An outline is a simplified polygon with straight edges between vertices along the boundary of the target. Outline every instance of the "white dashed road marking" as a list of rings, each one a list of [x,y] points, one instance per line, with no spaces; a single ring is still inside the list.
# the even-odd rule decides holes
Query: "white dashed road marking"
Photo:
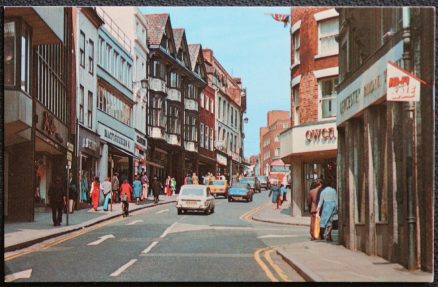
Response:
[[[32,269],[29,269],[22,271],[7,275],[5,277],[4,281],[7,282],[12,282],[18,279],[24,279],[29,278],[31,277]]]
[[[143,222],[143,220],[139,219],[141,220],[135,220],[125,225],[133,225],[140,222]]]
[[[132,265],[137,261],[137,259],[133,259],[129,261],[129,262],[122,266],[110,275],[110,276],[115,277],[119,276],[119,275]]]
[[[151,249],[159,243],[158,241],[155,241],[151,243],[146,249],[142,251],[142,254],[146,254],[151,251]]]
[[[169,210],[170,209],[166,209],[156,212],[158,214],[165,213],[163,212],[168,212]]]

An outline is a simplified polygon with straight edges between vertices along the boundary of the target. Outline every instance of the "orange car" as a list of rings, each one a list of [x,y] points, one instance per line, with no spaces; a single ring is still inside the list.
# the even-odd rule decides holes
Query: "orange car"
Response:
[[[219,195],[223,196],[226,198],[227,198],[229,186],[227,180],[213,180],[209,182],[208,187],[210,188],[211,194],[215,197]]]

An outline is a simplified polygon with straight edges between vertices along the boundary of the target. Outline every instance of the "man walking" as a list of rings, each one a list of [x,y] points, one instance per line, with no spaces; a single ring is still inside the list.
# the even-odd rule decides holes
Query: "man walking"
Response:
[[[153,192],[154,198],[154,203],[157,204],[159,200],[159,196],[161,192],[162,188],[162,185],[158,180],[156,176],[155,175],[152,183],[151,186]]]
[[[195,172],[194,172],[192,176],[192,180],[193,184],[198,185],[199,183],[199,179]]]
[[[149,182],[149,180],[146,174],[146,172],[143,172],[143,174],[141,178],[142,190],[143,200],[146,200],[148,196]]]
[[[118,202],[119,196],[119,185],[118,172],[114,172],[113,177],[111,182],[112,188],[112,202]]]
[[[110,200],[111,194],[112,184],[109,177],[106,177],[104,182],[101,185],[101,189],[104,195],[104,204],[103,209],[104,211],[108,211],[108,205]]]
[[[66,194],[64,191],[63,185],[62,185],[60,177],[56,177],[55,181],[51,186],[49,189],[48,196],[49,194],[50,203],[52,211],[52,218],[54,226],[60,226],[60,225],[62,221],[62,214],[63,208],[66,204]]]

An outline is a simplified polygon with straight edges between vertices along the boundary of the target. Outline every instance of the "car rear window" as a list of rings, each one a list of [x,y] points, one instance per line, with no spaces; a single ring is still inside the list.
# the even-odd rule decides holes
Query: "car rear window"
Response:
[[[180,194],[183,195],[188,195],[201,196],[205,194],[204,191],[204,189],[200,188],[185,188],[184,190],[183,188]]]
[[[255,180],[250,178],[244,178],[240,179],[241,184],[242,183],[246,183],[253,184],[255,183]]]
[[[237,188],[247,188],[247,184],[245,183],[241,183],[241,182],[239,183],[234,183],[232,186],[232,187]]]
[[[226,183],[223,181],[213,181],[209,184],[214,185],[223,185]]]

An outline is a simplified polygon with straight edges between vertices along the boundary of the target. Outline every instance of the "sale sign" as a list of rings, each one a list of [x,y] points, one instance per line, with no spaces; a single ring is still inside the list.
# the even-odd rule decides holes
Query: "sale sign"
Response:
[[[392,62],[388,61],[387,70],[387,101],[420,101],[420,82],[424,82],[412,74],[401,68]]]

